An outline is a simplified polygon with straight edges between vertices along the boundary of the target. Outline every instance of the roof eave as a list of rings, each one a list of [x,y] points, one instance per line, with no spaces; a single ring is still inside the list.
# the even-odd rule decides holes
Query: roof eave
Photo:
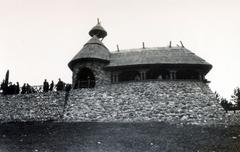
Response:
[[[139,64],[123,65],[111,66],[107,66],[103,69],[107,70],[112,71],[110,70],[121,69],[132,68],[137,67],[137,68],[141,67],[162,66],[169,66],[169,68],[174,67],[172,68],[177,67],[182,67],[186,66],[190,67],[191,66],[200,67],[204,70],[204,74],[206,74],[212,69],[212,65],[210,64],[195,64],[183,63],[179,64],[173,63],[175,64],[167,63],[156,63],[154,64]]]
[[[94,58],[79,58],[74,60],[73,60],[68,63],[68,67],[73,71],[73,69],[76,63],[77,64],[78,63],[91,61],[92,63],[92,61],[101,62],[108,64],[110,61],[106,59]]]

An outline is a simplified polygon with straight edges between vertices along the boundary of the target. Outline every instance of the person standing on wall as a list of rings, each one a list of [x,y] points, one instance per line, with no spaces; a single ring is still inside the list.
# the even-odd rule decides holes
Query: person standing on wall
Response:
[[[63,91],[65,84],[59,77],[59,80],[57,84],[56,85],[56,90],[59,91]]]
[[[20,93],[20,89],[19,82],[17,82],[16,85],[16,94],[19,94]]]
[[[54,82],[52,81],[50,85],[49,91],[53,91],[54,86]]]
[[[45,78],[45,80],[43,84],[43,92],[48,92],[49,88],[49,84]]]

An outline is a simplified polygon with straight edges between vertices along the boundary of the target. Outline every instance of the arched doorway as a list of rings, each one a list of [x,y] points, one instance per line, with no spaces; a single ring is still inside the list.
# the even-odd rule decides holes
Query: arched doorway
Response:
[[[74,88],[76,89],[79,88],[93,88],[95,85],[95,77],[91,69],[85,67],[81,69],[80,70],[77,76],[77,80]]]

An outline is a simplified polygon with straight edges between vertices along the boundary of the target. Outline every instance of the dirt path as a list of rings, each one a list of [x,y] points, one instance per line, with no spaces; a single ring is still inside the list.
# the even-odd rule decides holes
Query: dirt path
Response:
[[[50,122],[46,123],[33,122],[29,123],[16,123],[0,124],[0,152],[159,152],[172,151],[185,152],[200,151],[198,152],[207,151],[224,151],[228,152],[231,151],[235,152],[240,151],[240,126],[232,126],[227,128],[223,127],[204,127],[188,125],[184,126],[179,126],[162,123],[153,122],[151,123],[56,123]]]

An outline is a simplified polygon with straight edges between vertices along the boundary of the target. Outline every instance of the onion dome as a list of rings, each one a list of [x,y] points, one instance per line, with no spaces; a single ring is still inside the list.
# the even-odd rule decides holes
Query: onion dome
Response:
[[[69,63],[68,66],[71,68],[69,69],[73,69],[73,66],[77,63],[83,61],[87,61],[91,60],[92,61],[99,61],[109,63],[110,53],[107,47],[100,41],[98,37],[94,35],[83,47],[74,57]]]
[[[101,25],[100,21],[98,19],[98,21],[97,25],[92,28],[89,32],[89,34],[92,38],[94,35],[97,36],[99,38],[103,38],[107,36],[107,32],[106,31]]]

